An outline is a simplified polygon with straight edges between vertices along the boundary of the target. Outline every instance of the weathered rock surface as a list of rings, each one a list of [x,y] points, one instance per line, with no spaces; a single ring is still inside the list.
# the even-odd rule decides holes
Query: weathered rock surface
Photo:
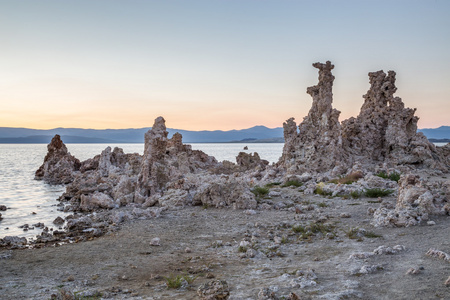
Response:
[[[405,108],[401,98],[393,96],[397,89],[395,85],[395,72],[391,71],[387,74],[382,71],[373,72],[369,73],[370,88],[364,96],[365,101],[358,116],[338,123],[339,111],[332,108],[332,86],[334,78],[330,71],[335,67],[329,62],[325,64],[317,63],[312,65],[319,69],[319,84],[308,88],[307,92],[313,97],[312,107],[308,115],[298,127],[298,133],[293,117],[284,123],[284,130],[285,144],[279,164],[292,174],[300,174],[306,171],[322,172],[328,172],[333,175],[346,173],[355,164],[361,164],[368,168],[372,168],[377,165],[383,165],[387,167],[399,166],[406,171],[411,169],[427,167],[447,172],[449,168],[448,159],[448,148],[438,149],[421,133],[417,133],[417,124],[418,118],[415,114],[415,109]]]
[[[374,211],[374,218],[372,222],[374,226],[409,226],[416,225],[429,219],[429,215],[444,215],[448,213],[447,210],[449,198],[442,192],[443,188],[447,190],[448,186],[443,187],[441,183],[432,184],[420,179],[418,175],[409,174],[402,176],[399,182],[398,195],[395,209],[391,209],[382,205]]]
[[[311,95],[313,99],[312,106],[308,114],[298,128],[300,132],[297,131],[297,127],[293,118],[289,119],[283,124],[284,130],[285,145],[283,149],[283,153],[280,159],[280,164],[287,169],[288,173],[295,174],[300,174],[312,170],[318,172],[325,172],[331,170],[336,167],[344,160],[343,156],[341,134],[341,126],[338,119],[340,112],[332,107],[332,88],[334,77],[330,71],[335,67],[328,60],[325,64],[319,63],[312,64],[314,67],[319,69],[319,81],[318,85],[307,88],[307,93]]]
[[[211,281],[206,283],[202,285],[198,288],[197,293],[200,298],[200,299],[207,300],[225,300],[229,298],[230,292],[227,282],[223,280],[213,280]]]
[[[47,146],[48,152],[44,160],[44,162],[36,172],[35,175],[35,179],[42,180],[50,184],[66,184],[72,182],[76,173],[74,172],[79,170],[81,165],[79,160],[77,159],[68,152],[67,148],[58,135],[55,135],[49,145]]]

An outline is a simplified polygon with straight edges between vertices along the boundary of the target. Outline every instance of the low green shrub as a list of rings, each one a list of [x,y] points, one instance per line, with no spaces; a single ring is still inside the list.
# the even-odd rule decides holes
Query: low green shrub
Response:
[[[289,186],[299,187],[303,185],[303,183],[295,180],[292,180],[288,181],[281,186],[284,187],[291,187]]]
[[[264,186],[266,188],[270,188],[274,186],[278,186],[281,185],[281,182],[271,182],[273,183],[269,183]]]
[[[183,286],[183,281],[185,281],[189,284],[190,284],[197,278],[195,277],[194,277],[186,275],[174,275],[172,274],[168,277],[164,277],[165,281],[166,279],[166,284],[168,288],[177,289]]]
[[[256,186],[250,191],[257,197],[261,197],[267,195],[269,192],[269,188],[265,187]]]
[[[354,199],[360,198],[361,197],[361,193],[357,191],[352,191],[350,194],[350,196]]]
[[[371,189],[367,189],[365,192],[365,196],[370,197],[368,198],[372,198],[383,197],[389,195],[394,192],[392,191],[394,190],[382,189],[378,188],[375,188]]]
[[[395,171],[389,174],[388,174],[384,171],[382,171],[376,174],[375,175],[382,178],[387,179],[398,182],[400,178],[400,173],[395,172]]]
[[[318,186],[314,191],[314,193],[319,195],[326,196],[331,196],[332,194],[332,192],[328,192],[324,191],[322,187]]]

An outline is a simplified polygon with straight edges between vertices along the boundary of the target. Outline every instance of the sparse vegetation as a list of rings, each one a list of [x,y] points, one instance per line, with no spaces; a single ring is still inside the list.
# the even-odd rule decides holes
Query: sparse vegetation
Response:
[[[371,189],[367,189],[365,192],[365,196],[370,197],[368,198],[372,198],[383,197],[389,195],[394,192],[392,191],[394,190],[382,189],[378,188],[375,188]]]
[[[328,207],[328,203],[327,205],[325,202],[321,202],[317,205],[322,208]]]
[[[166,279],[166,284],[168,288],[177,289],[183,286],[183,284],[185,281],[187,285],[191,284],[197,277],[193,277],[188,275],[174,275],[172,274],[168,277],[164,277],[165,281]]]
[[[291,187],[289,186],[299,187],[303,185],[303,183],[295,180],[292,180],[288,181],[281,186],[284,187]]]
[[[319,195],[326,196],[332,196],[332,192],[326,191],[323,190],[323,187],[319,186],[314,190],[314,193]]]
[[[351,227],[353,228],[350,228],[345,232],[348,238],[351,239],[355,239],[359,241],[362,241],[362,237],[359,235],[358,235],[360,232],[360,228],[356,227]]]
[[[239,246],[238,248],[238,252],[244,253],[248,250],[247,247],[243,246]]]
[[[363,174],[360,172],[353,172],[343,177],[342,177],[328,181],[331,183],[340,184],[351,184],[355,182],[359,179],[363,177]]]
[[[352,191],[350,194],[351,198],[356,199],[361,197],[361,193],[357,191]]]
[[[266,188],[270,188],[274,186],[278,186],[281,185],[281,182],[271,182],[273,183],[269,183],[264,186]]]
[[[352,227],[345,232],[349,239],[355,239],[358,241],[362,241],[362,237],[371,238],[376,238],[383,237],[371,231],[366,231],[365,229],[361,229],[358,227]]]
[[[269,188],[265,187],[256,186],[250,191],[257,197],[262,197],[268,194],[269,192]]]
[[[312,223],[309,224],[305,226],[299,224],[292,227],[292,229],[295,233],[299,233],[300,234],[299,238],[305,240],[309,240],[310,238],[318,233],[326,234],[330,232],[333,232],[334,228],[334,226],[330,224]]]
[[[370,238],[379,238],[383,236],[381,235],[379,235],[371,231],[366,231],[364,234],[365,237]]]
[[[399,181],[400,177],[400,173],[395,172],[395,171],[389,174],[388,174],[384,171],[382,171],[376,174],[375,175],[382,178],[391,180],[397,182]]]
[[[294,225],[292,228],[293,231],[297,233],[302,233],[306,231],[304,226],[303,226],[299,224],[298,225]]]

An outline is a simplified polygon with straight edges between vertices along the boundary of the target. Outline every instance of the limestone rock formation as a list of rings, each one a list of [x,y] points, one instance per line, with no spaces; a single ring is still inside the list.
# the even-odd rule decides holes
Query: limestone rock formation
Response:
[[[35,179],[44,181],[50,184],[66,184],[72,182],[74,178],[74,172],[79,170],[81,165],[79,160],[77,159],[69,153],[66,146],[62,141],[59,135],[55,135],[48,146],[47,145],[48,152],[44,159],[43,163],[35,173]]]
[[[387,74],[382,71],[369,73],[370,90],[363,96],[365,100],[360,112],[356,118],[351,118],[342,122],[342,134],[345,152],[349,153],[350,163],[357,161],[369,161],[373,163],[385,163],[392,166],[415,166],[439,168],[445,170],[446,168],[438,154],[434,145],[421,133],[417,131],[418,117],[414,115],[417,109],[405,108],[401,98],[393,96],[397,89],[395,85],[396,73],[390,70]]]
[[[241,171],[245,171],[252,170],[257,168],[262,169],[263,169],[270,163],[266,160],[262,160],[257,152],[251,153],[240,152],[236,158],[237,165],[239,166]]]
[[[194,204],[201,204],[208,207],[214,207],[218,208],[225,207],[232,207],[235,209],[253,209],[257,207],[257,202],[253,193],[251,193],[250,188],[246,182],[229,176],[218,176],[216,177],[210,177],[208,181],[199,186],[193,198]]]
[[[182,135],[176,132],[171,139],[166,138],[168,134],[166,130],[165,121],[162,117],[158,117],[155,122],[152,128],[145,136],[145,145],[143,158],[136,186],[135,198],[135,202],[139,203],[143,203],[149,200],[153,196],[163,196],[164,192],[168,189],[170,183],[184,178],[187,174],[192,173],[196,174],[218,166],[219,164],[215,158],[207,155],[203,152],[198,150],[192,150],[191,146],[182,144]]]
[[[198,177],[207,176],[209,171],[223,168],[221,163],[218,163],[216,159],[198,150],[192,150],[191,146],[182,144],[182,135],[176,132],[171,139],[168,139],[164,119],[160,117],[155,120],[154,126],[145,134],[145,147],[143,156],[136,153],[130,154],[125,154],[122,149],[116,147],[113,151],[109,146],[99,155],[77,164],[77,172],[70,168],[56,169],[60,172],[64,171],[71,182],[66,188],[66,192],[60,197],[60,201],[69,201],[70,205],[65,208],[71,211],[94,211],[98,209],[110,209],[134,203],[142,204],[146,207],[158,204],[164,207],[175,207],[187,205],[192,205],[193,196],[198,188],[208,180],[197,179],[189,181],[184,179],[190,174],[194,174]],[[58,147],[53,144],[60,145],[54,142],[49,149],[48,157],[53,158],[57,152],[54,147],[64,154],[68,151],[64,145]],[[53,172],[56,164],[62,165],[58,160],[46,158],[45,167]],[[47,176],[55,176],[62,177],[58,173],[51,173]],[[255,159],[256,163],[263,164],[262,160]],[[175,192],[174,189],[181,189]]]
[[[343,159],[342,142],[340,134],[341,130],[341,126],[338,119],[340,112],[332,107],[333,96],[332,92],[332,88],[334,77],[331,72],[334,67],[329,60],[325,64],[319,63],[312,64],[314,67],[319,69],[319,81],[318,85],[307,88],[307,93],[311,95],[313,99],[312,106],[308,114],[303,121],[298,127],[299,133],[297,131],[296,124],[293,118],[289,119],[283,124],[284,132],[285,144],[280,162],[291,174],[302,173],[311,170],[318,172],[326,172],[338,166]]]
[[[442,186],[442,183],[428,183],[420,178],[419,175],[409,174],[401,177],[399,184],[398,195],[395,209],[391,209],[383,205],[374,212],[374,218],[372,222],[374,226],[395,226],[399,227],[416,225],[422,222],[427,221],[430,215],[443,215],[448,213],[447,209],[449,201],[446,194],[441,191],[449,186]]]
[[[395,72],[391,71],[387,74],[382,71],[373,72],[369,73],[370,88],[367,93],[363,96],[365,100],[361,108],[359,115],[339,123],[339,111],[332,108],[332,86],[334,78],[330,71],[335,67],[328,61],[326,64],[316,63],[312,65],[319,69],[319,84],[308,88],[307,92],[312,96],[313,102],[309,113],[298,127],[299,133],[292,117],[283,124],[284,128],[285,145],[278,165],[287,169],[288,174],[300,174],[309,171],[325,173],[335,176],[340,173],[348,172],[355,165],[362,165],[367,169],[371,169],[375,166],[396,167],[404,171],[422,167],[432,168],[447,172],[449,168],[447,155],[448,149],[438,149],[421,133],[417,133],[417,124],[418,118],[415,114],[415,109],[405,108],[401,98],[393,96],[397,89],[395,85]]]

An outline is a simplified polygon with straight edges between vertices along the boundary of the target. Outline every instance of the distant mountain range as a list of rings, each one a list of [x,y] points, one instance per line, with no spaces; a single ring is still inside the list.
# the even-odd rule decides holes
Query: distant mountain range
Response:
[[[129,129],[109,129],[103,130],[71,128],[58,128],[47,130],[43,130],[20,128],[0,127],[0,143],[49,143],[52,137],[56,134],[60,135],[64,143],[108,143],[112,144],[117,143],[144,143],[144,134],[151,128]],[[167,129],[170,138],[176,132],[182,133],[184,143],[255,143],[259,142],[266,143],[283,143],[283,128],[279,127],[271,129],[264,126],[256,126],[247,129],[224,131],[192,131],[176,129]],[[433,129],[418,129],[428,138],[433,141],[450,139],[450,126],[443,126]]]
[[[151,128],[129,129],[108,129],[104,130],[69,128],[59,128],[47,130],[41,130],[22,128],[18,128],[0,127],[0,143],[49,143],[52,137],[56,134],[60,135],[64,143],[144,143],[144,135]],[[242,141],[250,142],[256,140],[265,140],[274,142],[275,139],[280,142],[279,138],[283,136],[283,128],[280,127],[271,129],[264,126],[256,126],[251,128],[239,130],[222,131],[218,130],[214,131],[192,131],[167,128],[170,137],[177,132],[182,133],[184,143],[220,143]]]

